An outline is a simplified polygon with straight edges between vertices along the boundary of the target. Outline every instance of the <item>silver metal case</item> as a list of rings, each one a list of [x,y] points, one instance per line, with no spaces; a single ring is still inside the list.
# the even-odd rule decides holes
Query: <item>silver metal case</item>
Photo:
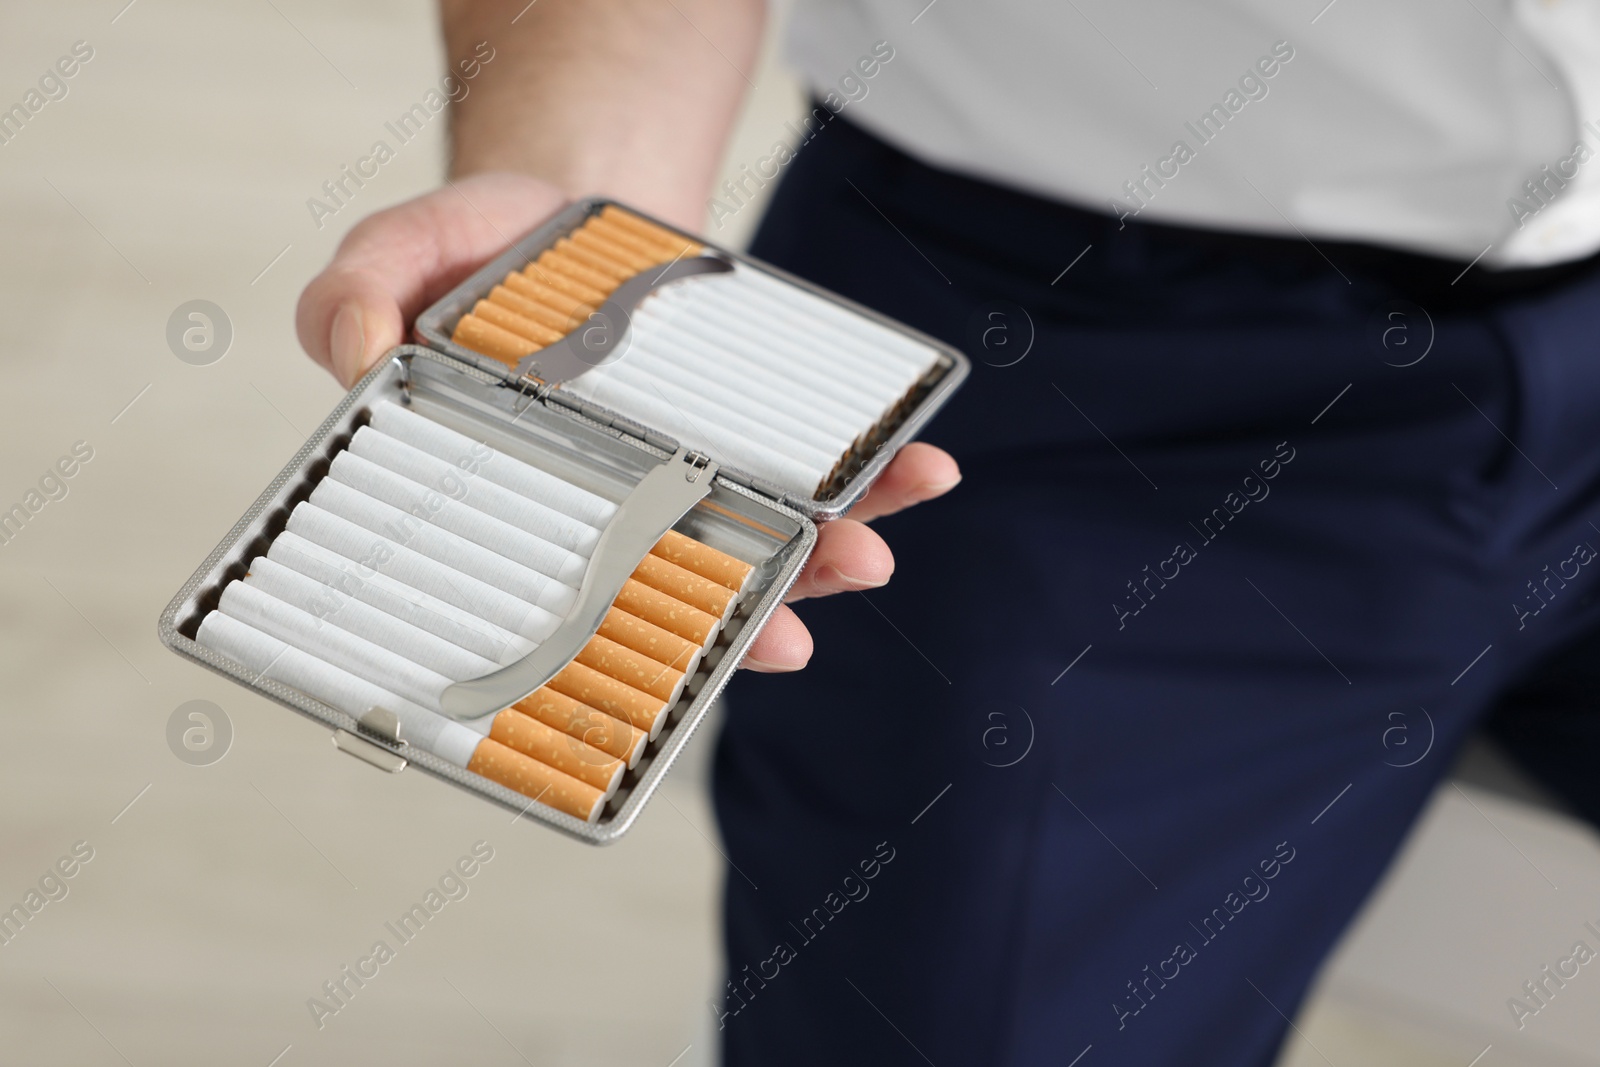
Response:
[[[592,825],[539,803],[406,743],[379,715],[357,719],[267,678],[195,642],[199,622],[218,602],[222,590],[284,529],[291,509],[306,497],[380,400],[404,403],[509,455],[532,462],[615,497],[678,450],[678,441],[619,412],[582,400],[450,341],[457,320],[502,279],[612,202],[593,198],[575,203],[510,247],[419,316],[414,330],[421,343],[395,348],[350,391],[184,585],[159,618],[159,635],[169,648],[333,729],[334,746],[388,772],[412,766],[592,845],[611,843],[627,831],[700,724],[756,636],[782,601],[816,543],[817,524],[841,516],[862,497],[901,446],[911,440],[965,379],[971,364],[961,352],[767,264],[682,234],[742,268],[762,271],[914,339],[937,351],[937,365],[872,454],[828,497],[797,499],[794,493],[723,464],[710,496],[686,515],[679,528],[708,545],[754,563],[757,569],[736,610],[655,739]]]
[[[215,606],[222,591],[281,532],[294,505],[304,499],[377,402],[385,399],[408,404],[519,459],[538,454],[544,464],[591,485],[623,486],[672,454],[639,438],[573,413],[544,406],[497,375],[486,374],[421,346],[407,345],[395,349],[347,395],[204,561],[162,613],[158,624],[161,641],[175,651],[335,730],[334,745],[384,770],[399,771],[410,765],[590,844],[610,843],[627,831],[737,668],[747,648],[792,585],[816,541],[817,527],[806,515],[719,476],[705,506],[697,507],[684,521],[690,535],[726,552],[760,563],[737,612],[703,662],[666,724],[594,824],[587,824],[411,746],[274,680],[267,679],[194,641],[200,619]]]
[[[849,476],[838,492],[826,498],[805,498],[765,480],[725,466],[722,475],[775,499],[820,522],[842,516],[861,498],[900,448],[913,439],[967,377],[971,362],[958,350],[894,320],[757,259],[724,249],[625,205],[594,197],[576,202],[522,238],[417,317],[414,332],[423,343],[497,377],[514,380],[515,374],[504,364],[452,342],[455,323],[509,273],[524,266],[559,239],[608,206],[617,206],[697,243],[731,262],[772,276],[924,344],[937,351],[939,367],[886,438],[860,468]],[[557,388],[550,393],[550,401],[568,405],[590,417],[675,446],[676,442],[632,420],[628,414],[565,395]]]

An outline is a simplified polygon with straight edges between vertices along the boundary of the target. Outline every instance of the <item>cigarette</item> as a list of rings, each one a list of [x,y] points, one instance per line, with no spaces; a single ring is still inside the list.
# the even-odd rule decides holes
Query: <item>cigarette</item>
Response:
[[[549,682],[549,688],[631,724],[647,733],[654,740],[664,725],[671,706],[663,700],[640,691],[618,680],[574,660],[557,673]]]
[[[333,611],[316,611],[328,591],[312,580],[259,556],[243,583],[233,582],[224,591],[221,610],[311,655],[322,658],[429,711],[437,711],[437,698],[428,697],[439,683],[425,671],[454,681],[483,675],[494,669],[495,664],[360,602],[347,599]],[[582,743],[516,712],[505,711],[467,726],[611,795],[624,769],[617,757],[584,752]],[[408,671],[396,665],[404,663],[416,668]]]
[[[725,622],[731,615],[737,599],[736,591],[678,565],[661,556],[652,553],[646,555],[633,573],[633,578],[682,602]]]
[[[832,337],[816,337],[812,332],[792,324],[777,325],[759,315],[751,300],[741,303],[742,295],[729,296],[725,290],[727,274],[699,279],[660,293],[662,313],[686,330],[713,339],[721,338],[744,345],[754,358],[765,361],[773,373],[788,377],[795,375],[795,368],[813,367],[817,372],[828,373],[885,406],[905,392],[904,382],[916,381],[916,374],[871,352],[865,353]]]
[[[327,622],[244,582],[233,581],[222,590],[218,610],[308,654],[324,660],[364,680],[436,713],[441,712],[440,695],[454,680]]]
[[[720,628],[718,619],[714,615],[699,610],[645,584],[630,578],[613,604],[617,608],[698,645],[702,652],[709,651]]]
[[[630,768],[637,764],[649,740],[649,735],[626,722],[582,703],[546,686],[513,705],[514,709],[605,753],[624,760]]]
[[[685,250],[673,255],[698,255],[703,250],[703,246],[614,205],[607,205],[600,213],[600,219],[635,233],[646,239],[667,247],[677,246]]]
[[[592,217],[574,236],[576,240],[580,233],[630,250],[649,259],[652,266],[699,254],[703,249],[695,243],[682,238],[652,239],[630,230],[607,216]]]
[[[857,426],[878,416],[879,408],[831,375],[814,368],[795,366],[786,368],[786,377],[779,378],[768,361],[726,341],[707,341],[673,324],[671,316],[660,303],[652,301],[642,304],[633,317],[633,343],[630,351],[643,352],[692,371],[694,375],[706,378],[718,377],[730,372],[741,375],[744,381],[761,382],[761,388],[778,397],[763,396],[755,398],[776,406],[785,402],[788,397],[802,410],[824,410],[831,416]]]
[[[653,255],[644,253],[609,239],[587,225],[575,231],[567,242],[571,247],[567,251],[575,253],[580,249],[626,269],[630,277],[657,265],[661,261]]]
[[[443,425],[389,401],[385,401],[373,407],[370,424],[374,429],[428,453],[543,505],[567,515],[593,528],[602,528],[616,512],[617,503],[583,489],[539,468],[495,450]]]
[[[507,275],[503,281],[504,287],[528,299],[536,301],[564,316],[567,321],[578,322],[586,321],[595,309],[593,305],[547,283],[538,275],[513,272]]]
[[[685,673],[652,659],[616,642],[597,634],[586,645],[576,658],[577,662],[663,701],[670,707],[677,702],[686,682]]]
[[[578,396],[630,413],[631,418],[671,434],[684,445],[715,455],[726,464],[738,467],[783,486],[802,487],[808,492],[832,466],[820,470],[784,454],[770,445],[756,441],[720,425],[713,436],[702,420],[696,420],[656,392],[643,391],[613,376],[604,375],[601,367],[563,384],[562,388]]]
[[[517,293],[503,285],[495,285],[487,298],[491,302],[528,319],[550,328],[563,336],[584,319],[576,319],[539,302]]]
[[[484,738],[475,751],[466,769],[524,795],[590,823],[597,821],[604,804],[604,795],[598,790],[489,738]]]
[[[560,615],[511,595],[494,586],[396,543],[305,501],[292,511],[285,531],[274,540],[272,548],[319,550],[344,559],[362,575],[375,571],[534,643],[545,639],[559,627]]]
[[[781,339],[768,338],[733,329],[718,321],[719,312],[704,306],[696,306],[690,314],[664,300],[654,312],[682,338],[684,344],[736,352],[775,388],[798,380],[833,401],[822,408],[852,419],[858,431],[864,431],[876,422],[905,394],[898,380],[887,380],[874,373],[861,373],[859,359],[849,363],[825,347],[797,350]],[[653,333],[645,332],[644,337],[653,340]],[[636,322],[635,330],[644,330]]]
[[[565,335],[539,322],[519,314],[497,303],[480,299],[473,308],[472,315],[526,339],[542,347],[560,340]]]
[[[309,503],[452,568],[501,589],[525,601],[564,617],[576,600],[576,590],[548,576],[452,532],[428,523],[333,479],[325,478],[312,492]]]
[[[328,588],[328,594],[352,597],[496,663],[506,664],[522,658],[536,647],[535,642],[461,608],[413,588],[375,569],[366,567],[286,531],[273,540],[266,557]]]
[[[817,332],[829,332],[863,351],[894,359],[923,374],[937,361],[937,353],[925,344],[760,270],[751,269],[728,274],[730,294],[736,292],[742,297],[747,295],[790,321],[812,323]]]
[[[635,317],[628,358],[656,374],[695,382],[697,387],[726,406],[754,407],[781,416],[788,427],[798,424],[837,442],[849,443],[861,437],[861,427],[876,412],[844,410],[844,402],[815,390],[810,383],[791,380],[779,385],[768,371],[734,357],[724,357],[684,339],[684,335],[653,318]]]
[[[586,287],[599,298],[590,302],[598,304],[615,290],[621,280],[610,272],[593,267],[581,257],[573,254],[573,247],[569,238],[562,238],[543,252],[535,262],[540,270],[554,273]],[[538,274],[542,279],[546,275]]]
[[[367,496],[517,562],[574,589],[586,573],[587,559],[575,552],[534,535],[346,450],[334,457],[326,479],[343,484]]]
[[[467,314],[458,321],[452,337],[453,342],[469,349],[513,365],[523,357],[538,349],[539,345],[480,318]]]
[[[669,530],[652,550],[653,554],[736,592],[742,591],[749,577],[754,571],[754,566],[729,554],[722,552],[674,530]]]
[[[562,238],[555,243],[555,248],[608,280],[609,285],[614,287],[636,274],[646,265],[632,266],[632,255],[622,258],[609,255],[603,249],[586,240],[582,242],[575,240],[583,231],[575,231],[572,238]]]
[[[348,597],[263,556],[253,559],[243,583],[299,610],[299,614],[286,617],[285,625],[303,625],[306,617],[315,623],[307,638],[319,627],[334,626],[453,681],[479,677],[497,670],[498,664],[354,598]]]
[[[405,740],[463,768],[482,737],[467,726],[439,715],[309,653],[292,646],[221,611],[211,611],[201,621],[196,642],[236,662],[258,676],[289,686],[336,710],[358,718],[373,707],[382,707],[398,716]]]
[[[514,709],[505,709],[494,717],[487,736],[493,740],[602,791],[604,797],[608,798],[615,793],[627,769],[625,760],[609,754]]]
[[[823,469],[854,441],[854,435],[835,437],[815,424],[777,410],[756,410],[749,397],[712,381],[695,381],[692,387],[684,385],[682,376],[644,353],[637,353],[634,358],[607,364],[599,372],[646,393],[658,393],[695,421],[705,420],[718,427],[731,426],[760,441],[771,443],[781,451],[793,453]]]
[[[539,258],[523,269],[522,276],[539,281],[550,288],[566,294],[592,307],[596,307],[602,303],[613,287],[603,282],[598,287],[584,279],[590,273],[579,264],[574,264],[552,249],[547,249]]]
[[[657,662],[670,666],[686,675],[692,676],[704,652],[700,645],[616,607],[611,607],[597,632],[601,636],[642,654]]]
[[[422,485],[432,488],[466,505],[585,558],[589,557],[601,534],[597,528],[481,477],[476,477],[456,465],[388,435],[369,425],[358,430],[347,447],[350,452]]]

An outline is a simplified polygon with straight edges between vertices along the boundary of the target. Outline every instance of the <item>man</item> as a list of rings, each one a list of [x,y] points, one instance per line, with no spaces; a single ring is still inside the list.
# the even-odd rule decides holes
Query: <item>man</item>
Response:
[[[1466,735],[1486,722],[1582,811],[1600,812],[1592,771],[1600,442],[1595,249],[1600,247],[1600,133],[1582,121],[1600,108],[1600,16],[1591,2],[1286,6],[1264,0],[1146,5],[800,0],[790,49],[820,101],[797,159],[777,154],[781,182],[753,253],[968,349],[977,363],[970,384],[929,433],[966,479],[949,498],[877,525],[896,546],[898,582],[884,541],[860,522],[942,495],[961,475],[932,444],[906,449],[854,517],[829,525],[798,589],[812,636],[787,612],[762,636],[749,666],[803,674],[740,681],[718,751],[715,792],[727,850],[727,985],[711,1007],[727,1063],[1270,1064],[1319,963],[1361,904]],[[360,224],[300,303],[299,336],[346,383],[396,342],[414,313],[572,195],[609,194],[692,230],[739,191],[709,188],[764,22],[756,0],[581,3],[452,0],[443,7],[450,56],[489,40],[501,58],[455,113],[452,184]]]

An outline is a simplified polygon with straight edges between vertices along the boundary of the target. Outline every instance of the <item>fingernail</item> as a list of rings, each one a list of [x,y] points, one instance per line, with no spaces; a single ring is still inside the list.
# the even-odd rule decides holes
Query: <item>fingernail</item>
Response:
[[[924,483],[922,488],[924,492],[933,495],[937,495],[947,492],[962,482],[962,477],[958,475],[954,480],[940,483]]]
[[[846,575],[833,565],[826,565],[819,568],[814,579],[817,586],[831,592],[855,591],[880,587],[886,583],[881,580],[869,580]]]
[[[334,316],[330,333],[330,357],[335,374],[347,387],[353,384],[361,373],[365,347],[365,329],[360,309],[357,304],[350,302],[341,305]]]
[[[755,658],[747,655],[741,663],[741,668],[774,673],[785,673],[797,671],[803,668],[805,664],[781,663],[776,663]]]

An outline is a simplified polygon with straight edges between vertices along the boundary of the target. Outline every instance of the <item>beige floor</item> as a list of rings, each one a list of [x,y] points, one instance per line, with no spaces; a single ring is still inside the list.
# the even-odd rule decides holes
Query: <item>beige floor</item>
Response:
[[[6,106],[79,39],[95,57],[0,155],[0,396],[0,508],[10,507],[78,440],[95,456],[0,554],[0,698],[9,732],[0,752],[0,905],[19,900],[75,842],[88,842],[95,856],[0,955],[0,1062],[77,1064],[368,1063],[705,1064],[714,1058],[705,1000],[715,981],[715,920],[720,871],[701,767],[679,771],[627,840],[608,851],[578,846],[412,774],[387,779],[331,750],[324,731],[175,657],[157,643],[154,622],[161,606],[339,396],[335,384],[298,355],[290,320],[296,294],[355,216],[429,188],[440,172],[439,125],[403,151],[322,231],[303,202],[438,78],[429,4],[287,0],[220,5],[189,0],[108,0],[91,4],[12,5],[0,43],[0,106]],[[1503,1000],[1560,951],[1582,917],[1600,921],[1600,851],[1588,831],[1501,799],[1444,792],[1388,888],[1332,964],[1286,1063],[1462,1065],[1493,1043],[1482,1065],[1599,1063],[1600,976],[1578,982],[1520,1034],[1510,1027]],[[319,1031],[305,1004],[479,839],[496,851],[470,888]],[[236,330],[231,352],[209,368],[179,363],[163,341],[168,313],[197,296],[222,305]],[[222,705],[237,733],[226,759],[203,769],[180,764],[164,742],[168,715],[196,697]],[[798,98],[782,72],[763,64],[757,100],[729,157],[734,165],[761,156]],[[1556,878],[1558,893],[1530,874],[1516,849]]]

